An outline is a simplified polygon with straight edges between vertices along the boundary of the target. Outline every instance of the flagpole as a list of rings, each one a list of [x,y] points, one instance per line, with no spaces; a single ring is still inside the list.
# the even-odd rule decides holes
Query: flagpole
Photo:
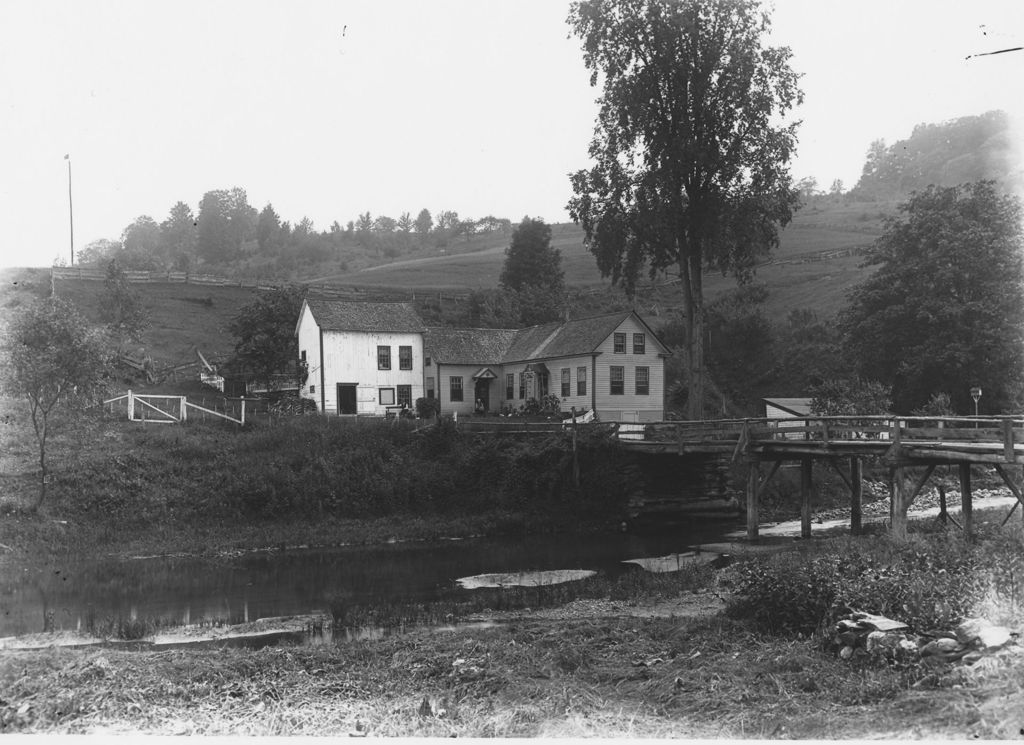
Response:
[[[69,206],[70,236],[70,265],[74,266],[74,250],[73,227],[72,183],[71,172],[71,162],[69,154],[66,154],[64,159],[68,161],[68,184]]]

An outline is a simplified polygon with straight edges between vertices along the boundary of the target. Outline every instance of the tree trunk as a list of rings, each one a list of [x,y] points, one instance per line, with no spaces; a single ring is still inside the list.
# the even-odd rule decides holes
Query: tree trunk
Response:
[[[679,265],[684,298],[683,314],[685,335],[684,366],[687,377],[687,400],[686,415],[688,420],[702,420],[704,415],[704,329],[701,263],[698,256],[696,262],[691,258],[681,258]]]
[[[39,443],[40,481],[40,487],[39,496],[33,510],[38,510],[45,500],[47,493],[47,477],[46,454],[47,423],[44,417],[41,427],[37,429],[37,436]]]

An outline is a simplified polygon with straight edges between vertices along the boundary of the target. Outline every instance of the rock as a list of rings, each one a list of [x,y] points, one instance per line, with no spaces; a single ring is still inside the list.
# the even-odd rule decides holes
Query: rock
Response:
[[[842,659],[847,660],[853,656],[854,650],[853,646],[844,646],[840,651],[839,655]]]
[[[885,632],[906,629],[909,627],[904,623],[890,619],[885,617],[862,612],[857,612],[852,614],[852,618],[860,624],[876,630]]]
[[[955,653],[962,649],[963,645],[955,639],[944,638],[940,638],[926,644],[920,649],[920,653],[924,657],[939,655],[947,655]]]
[[[993,625],[985,619],[981,618],[964,620],[956,629],[956,638],[966,645],[971,645],[983,650],[990,649],[997,649],[1006,645],[1012,640],[1013,636],[1009,629]]]

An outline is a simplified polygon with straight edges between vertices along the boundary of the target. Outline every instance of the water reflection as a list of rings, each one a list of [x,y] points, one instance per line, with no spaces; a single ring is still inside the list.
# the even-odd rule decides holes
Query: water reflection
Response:
[[[0,637],[53,629],[84,630],[107,618],[157,620],[172,624],[240,623],[268,617],[330,612],[347,606],[432,601],[456,589],[456,578],[485,574],[516,573],[578,567],[614,575],[629,569],[622,561],[683,552],[701,542],[721,541],[733,524],[707,523],[661,535],[607,534],[595,536],[535,536],[329,549],[262,552],[227,558],[154,558],[120,561],[81,561],[0,578]]]

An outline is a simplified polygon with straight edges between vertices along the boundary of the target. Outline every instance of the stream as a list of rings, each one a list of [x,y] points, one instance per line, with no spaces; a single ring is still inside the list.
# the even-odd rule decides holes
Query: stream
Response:
[[[375,546],[260,551],[225,557],[159,557],[136,559],[90,559],[25,570],[20,575],[0,577],[0,637],[54,630],[77,630],[104,619],[157,620],[176,624],[239,623],[271,617],[330,612],[332,607],[430,601],[461,587],[456,580],[480,574],[562,570],[591,570],[611,575],[639,569],[626,561],[688,552],[698,544],[723,541],[725,534],[737,526],[730,522],[697,522],[691,526],[644,534],[544,535],[401,543]]]

